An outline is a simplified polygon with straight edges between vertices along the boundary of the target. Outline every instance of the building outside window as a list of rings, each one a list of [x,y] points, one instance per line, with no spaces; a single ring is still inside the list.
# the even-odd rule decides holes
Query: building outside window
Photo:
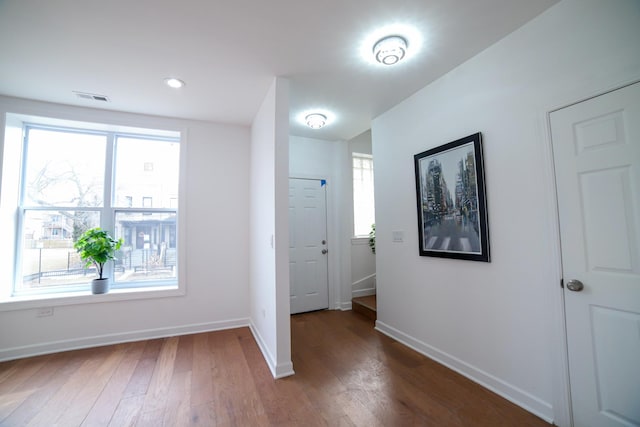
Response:
[[[74,291],[87,288],[95,272],[84,267],[72,245],[85,230],[94,227],[101,227],[124,241],[115,261],[108,263],[108,276],[114,279],[113,288],[128,287],[175,285],[177,281],[177,242],[176,237],[180,147],[179,134],[174,132],[172,137],[100,131],[88,129],[32,124],[25,124],[19,190],[17,254],[13,295]]]
[[[354,227],[354,236],[359,237],[368,236],[375,221],[374,185],[373,164],[373,159],[371,154],[353,153],[352,157],[353,175],[353,193]]]

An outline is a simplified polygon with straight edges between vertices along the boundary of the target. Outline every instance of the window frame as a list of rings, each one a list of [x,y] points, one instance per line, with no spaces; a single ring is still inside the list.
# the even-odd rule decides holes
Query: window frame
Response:
[[[356,187],[354,159],[366,159],[370,161],[372,166],[372,179],[371,181],[373,186],[373,179],[374,175],[373,168],[373,155],[368,153],[352,152],[351,155],[351,167],[352,203],[351,205],[353,214],[352,229],[352,233],[353,239],[369,239],[369,231],[365,234],[357,234],[357,230],[356,223],[357,219],[356,210]],[[374,210],[373,214],[374,222],[375,224],[375,201],[374,203]],[[369,223],[369,230],[371,226]]]
[[[0,173],[0,195],[17,193],[15,202],[6,203],[12,196],[1,198],[0,209],[4,218],[12,217],[13,231],[2,244],[5,249],[14,250],[7,264],[13,270],[2,275],[5,279],[0,278],[0,311],[42,306],[43,301],[52,306],[94,302],[152,298],[185,295],[185,248],[184,235],[185,225],[179,219],[185,215],[184,186],[186,142],[186,130],[159,128],[157,122],[147,127],[70,120],[13,113],[6,113],[4,146],[0,146]],[[175,214],[176,266],[176,276],[164,280],[116,282],[108,294],[92,295],[89,285],[70,285],[53,289],[42,289],[35,292],[20,290],[22,278],[22,251],[24,232],[23,228],[25,214],[31,210],[58,210],[99,211],[101,215],[101,227],[114,231],[116,213],[129,211],[170,212]],[[26,127],[79,133],[109,135],[106,148],[109,159],[105,159],[104,185],[104,202],[101,207],[77,206],[52,206],[28,205],[24,203],[25,187],[27,136]],[[141,138],[147,140],[170,141],[179,143],[179,171],[177,187],[178,205],[174,208],[139,208],[117,207],[113,195],[115,159],[115,141],[116,137]],[[5,182],[5,162],[19,161],[19,172]],[[109,275],[114,278],[114,263],[109,263]],[[11,224],[2,224],[5,230],[11,229]],[[14,186],[18,189],[7,191],[7,186]],[[21,129],[22,133],[18,141],[17,128]],[[8,144],[13,145],[13,149],[5,149]]]

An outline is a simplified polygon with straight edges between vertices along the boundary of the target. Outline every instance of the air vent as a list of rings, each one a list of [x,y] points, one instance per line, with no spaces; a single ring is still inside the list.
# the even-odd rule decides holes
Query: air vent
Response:
[[[109,102],[109,100],[107,96],[103,95],[87,93],[79,92],[74,91],[73,93],[75,93],[78,98],[103,102]]]

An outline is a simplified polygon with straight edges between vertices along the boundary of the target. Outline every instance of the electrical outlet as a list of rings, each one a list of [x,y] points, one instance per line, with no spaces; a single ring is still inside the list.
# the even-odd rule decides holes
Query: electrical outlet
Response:
[[[403,242],[404,240],[404,231],[393,231],[392,234],[392,238],[393,242]]]
[[[54,308],[52,307],[42,307],[37,309],[37,317],[44,317],[53,316],[54,312]]]

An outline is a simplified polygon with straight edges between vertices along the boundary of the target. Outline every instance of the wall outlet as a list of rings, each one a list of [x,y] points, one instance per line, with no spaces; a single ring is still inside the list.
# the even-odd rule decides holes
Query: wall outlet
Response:
[[[42,307],[37,309],[37,317],[44,317],[53,316],[54,312],[54,308],[52,307]]]

